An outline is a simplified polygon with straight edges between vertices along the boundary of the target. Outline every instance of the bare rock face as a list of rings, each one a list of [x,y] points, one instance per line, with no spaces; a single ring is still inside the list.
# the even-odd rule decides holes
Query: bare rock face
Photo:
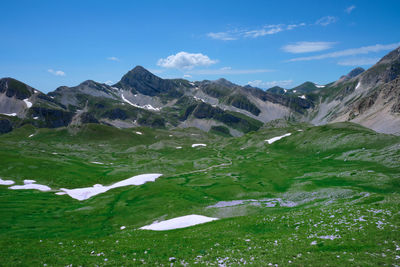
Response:
[[[13,128],[11,122],[7,119],[0,119],[0,134],[2,134],[6,133],[11,132]]]

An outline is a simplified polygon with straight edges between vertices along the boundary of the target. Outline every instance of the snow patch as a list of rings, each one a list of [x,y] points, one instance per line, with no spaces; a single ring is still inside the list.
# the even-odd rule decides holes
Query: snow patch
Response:
[[[318,88],[324,88],[326,86],[324,85],[320,85],[316,84],[314,85]]]
[[[299,95],[299,98],[304,99],[306,99],[306,96],[305,95],[301,95],[300,97]]]
[[[33,117],[34,120],[36,120],[40,117],[35,116],[37,117]]]
[[[283,138],[291,135],[291,133],[287,133],[281,136],[274,137],[270,139],[264,140],[267,142],[270,144],[271,144]]]
[[[298,90],[293,90],[294,93],[298,92],[296,91]]]
[[[101,162],[92,161],[94,162],[92,162],[90,163],[101,165],[105,164]]]
[[[192,144],[192,148],[194,148],[200,146],[206,147],[208,145],[204,144]]]
[[[24,180],[24,185],[15,185],[8,188],[14,190],[33,189],[41,191],[50,191],[51,189],[51,188],[45,185],[38,184],[37,185],[35,180]]]
[[[36,134],[32,134],[27,137],[30,138],[34,136]]]
[[[359,81],[355,88],[356,91],[361,85],[361,82]]]
[[[192,97],[196,100],[198,100],[204,102],[205,102],[205,100],[201,98],[194,96]]]
[[[134,132],[139,135],[143,135],[143,133],[138,131]]]
[[[137,105],[131,102],[125,98],[123,94],[121,94],[122,100],[127,103],[131,105],[132,106],[139,108],[150,110],[156,111],[160,111],[160,108],[155,108],[149,104],[143,106]]]
[[[15,183],[14,181],[10,180],[2,180],[0,177],[0,185],[11,185]]]
[[[27,108],[28,108],[32,107],[32,103],[27,99],[22,100],[24,101],[27,106]]]
[[[181,146],[177,146],[176,149],[182,149],[182,147]]]
[[[17,116],[17,113],[0,113],[0,114],[8,116]]]
[[[184,228],[213,221],[219,219],[217,218],[208,217],[200,215],[197,215],[193,214],[195,215],[189,215],[183,216],[160,222],[155,222],[149,225],[141,227],[140,229],[145,230],[150,230],[159,231],[177,229]]]
[[[108,186],[104,186],[100,184],[96,184],[91,187],[71,189],[61,188],[60,190],[67,194],[71,197],[80,201],[88,199],[94,196],[115,188],[127,186],[132,185],[141,185],[147,182],[153,182],[163,174],[141,174],[143,175],[138,175],[121,181]]]

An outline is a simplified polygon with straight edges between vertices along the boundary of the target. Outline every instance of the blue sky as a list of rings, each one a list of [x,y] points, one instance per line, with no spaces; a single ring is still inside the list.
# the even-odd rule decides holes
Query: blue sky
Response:
[[[99,82],[115,83],[128,71],[137,65],[141,65],[163,78],[186,78],[190,80],[217,79],[222,77],[242,85],[250,84],[264,88],[280,85],[288,89],[308,80],[323,84],[333,81],[357,66],[367,68],[391,50],[400,45],[400,1],[250,1],[96,1],[14,1],[2,1],[2,10],[0,18],[0,30],[2,37],[0,44],[0,77],[13,77],[45,92],[51,91],[62,85],[74,86],[89,78]]]

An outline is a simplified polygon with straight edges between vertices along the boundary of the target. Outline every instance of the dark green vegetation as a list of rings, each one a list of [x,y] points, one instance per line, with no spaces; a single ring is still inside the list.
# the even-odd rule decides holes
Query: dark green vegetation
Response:
[[[399,205],[400,175],[400,137],[380,134],[352,123],[341,123],[315,127],[281,121],[272,122],[258,130],[237,138],[220,136],[227,133],[226,128],[214,126],[209,134],[195,129],[173,130],[142,128],[121,129],[97,124],[55,129],[40,129],[27,125],[0,136],[0,178],[13,180],[20,185],[24,179],[32,179],[53,189],[85,187],[100,183],[106,185],[143,173],[163,173],[158,180],[139,186],[131,186],[114,189],[84,201],[78,201],[67,196],[33,190],[11,190],[0,184],[0,261],[3,266],[32,266],[101,265],[124,266],[146,264],[154,265],[217,264],[235,265],[247,263],[262,267],[269,264],[288,265],[344,265],[371,266],[399,264],[400,258],[400,210]],[[137,230],[150,223],[190,214],[199,214],[222,219],[217,221],[184,229],[159,232]],[[241,205],[207,208],[219,201],[246,200]],[[270,145],[263,140],[289,133],[293,134]],[[268,207],[274,197],[282,200],[273,207]],[[207,147],[190,147],[195,143],[206,143]]]

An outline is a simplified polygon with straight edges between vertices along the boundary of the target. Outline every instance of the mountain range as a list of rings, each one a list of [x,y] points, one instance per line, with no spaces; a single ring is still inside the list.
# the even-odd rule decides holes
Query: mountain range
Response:
[[[88,80],[74,87],[62,86],[47,94],[13,78],[0,78],[0,133],[5,133],[26,124],[31,124],[36,127],[54,128],[92,123],[103,124],[121,128],[144,126],[159,128],[179,128],[195,127],[205,131],[230,136],[239,136],[258,129],[267,122],[278,119],[310,123],[316,125],[346,121],[355,122],[379,132],[400,135],[400,46],[385,56],[377,63],[367,70],[356,68],[336,81],[325,85],[319,85],[312,82],[306,82],[292,89],[273,87],[266,91],[252,86],[241,86],[224,79],[191,82],[184,79],[163,79],[153,74],[141,66],[137,66],[124,75],[117,84],[111,85]]]

